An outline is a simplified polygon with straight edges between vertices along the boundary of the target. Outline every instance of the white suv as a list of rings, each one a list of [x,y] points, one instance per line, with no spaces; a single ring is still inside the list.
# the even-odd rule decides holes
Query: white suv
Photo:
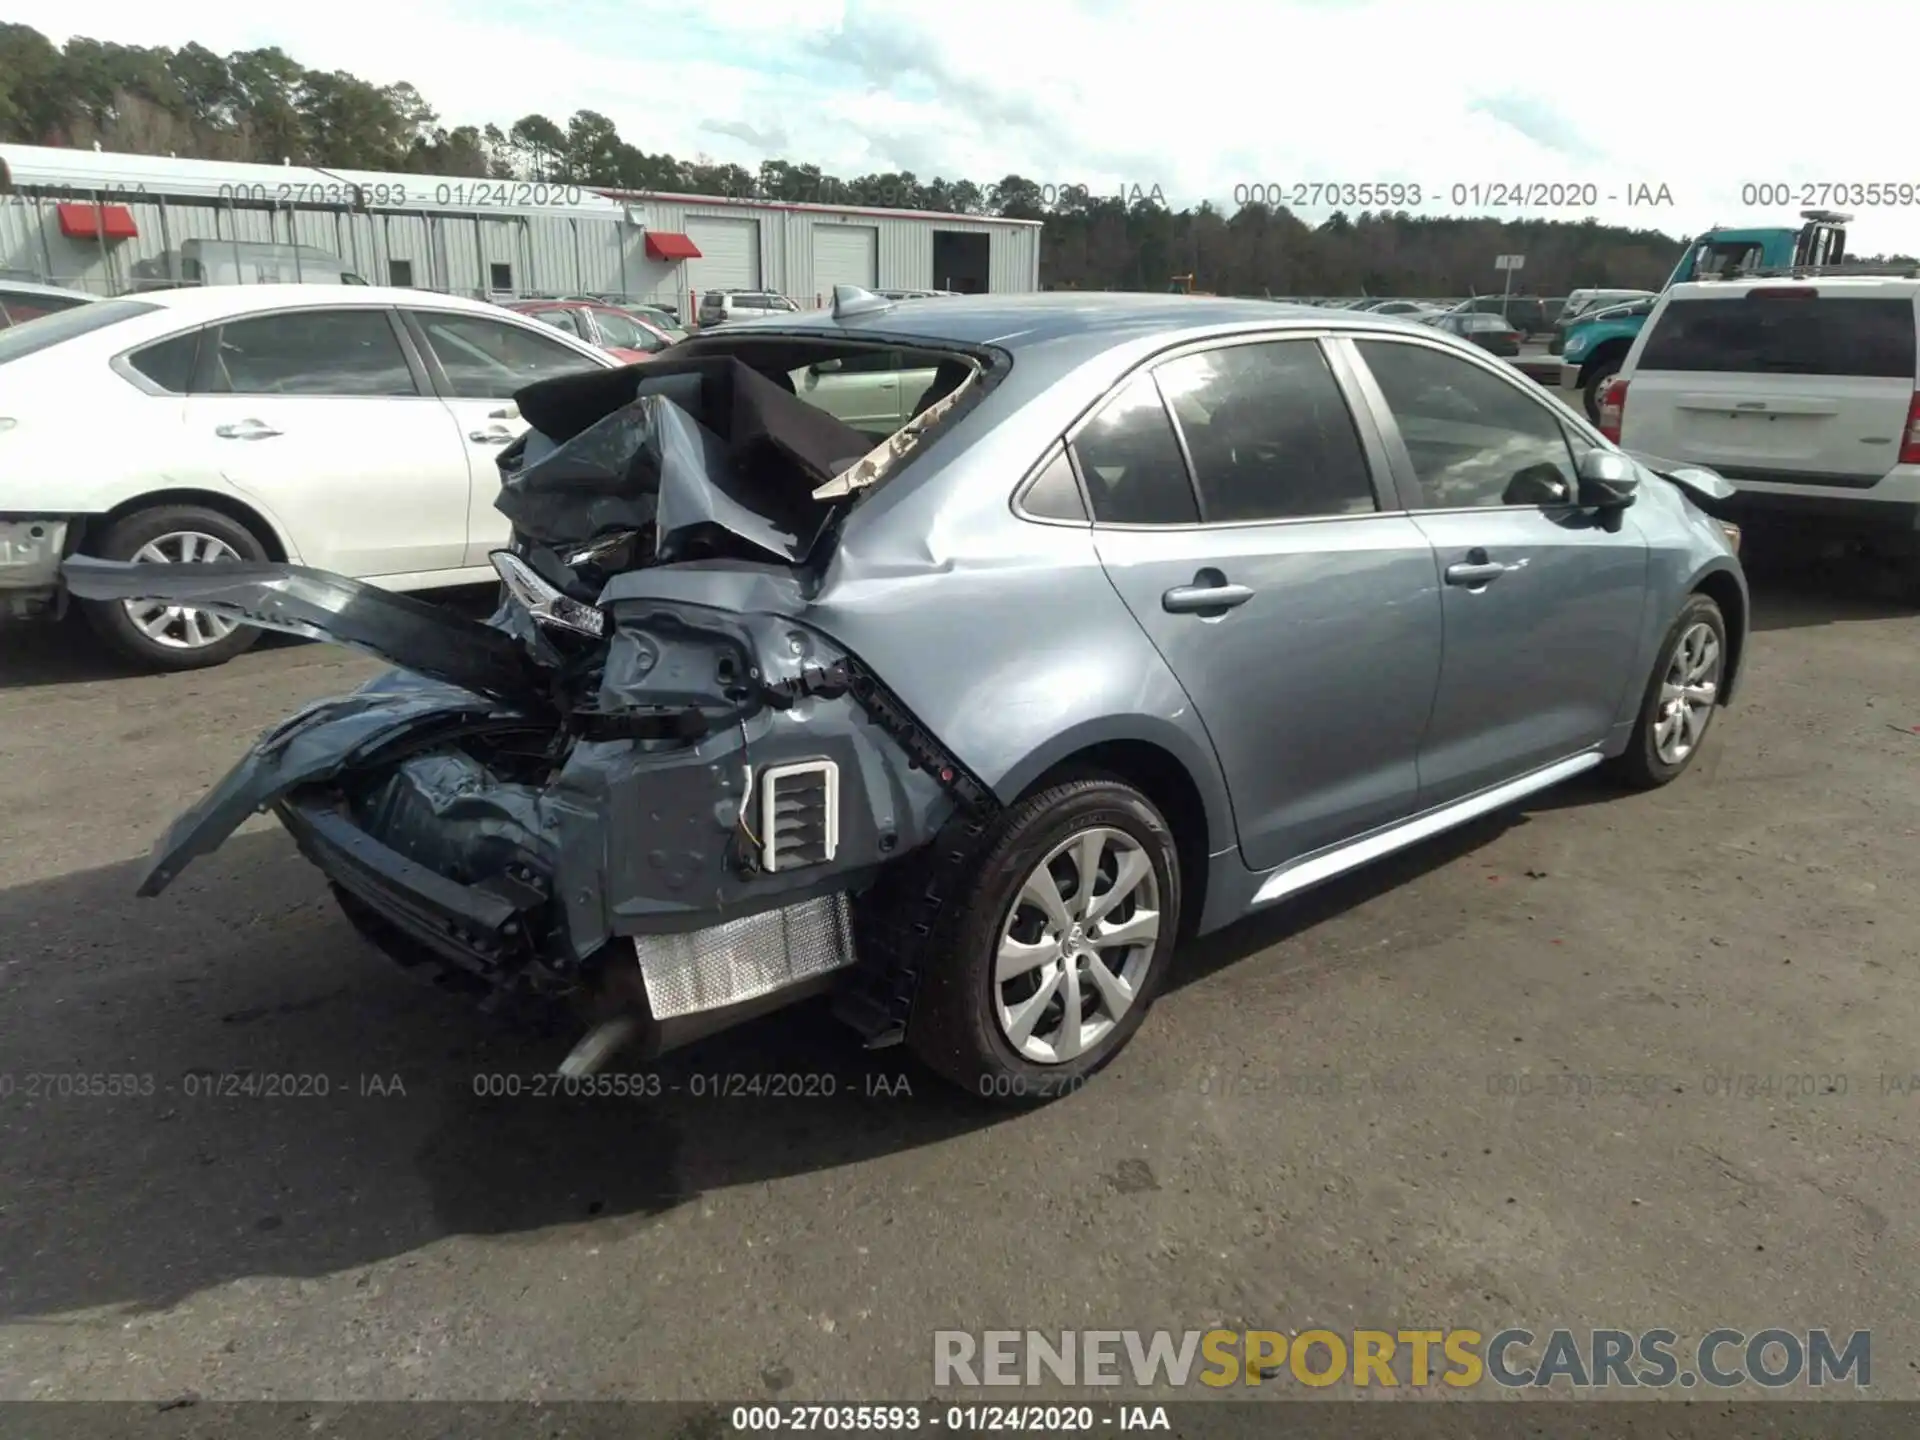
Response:
[[[1796,534],[1833,529],[1868,532],[1876,550],[1904,559],[1920,556],[1920,276],[1809,273],[1805,276],[1690,282],[1673,286],[1658,303],[1617,375],[1601,395],[1600,427],[1626,448],[1714,468],[1737,487],[1736,507],[1759,519],[1771,514],[1795,520]]]
[[[798,313],[799,308],[793,301],[783,296],[767,291],[712,290],[705,293],[698,306],[697,324],[704,328],[736,320],[763,318],[773,315]]]

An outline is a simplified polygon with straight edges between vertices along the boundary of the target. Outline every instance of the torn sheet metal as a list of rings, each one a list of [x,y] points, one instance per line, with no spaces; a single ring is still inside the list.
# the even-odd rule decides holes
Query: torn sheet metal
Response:
[[[940,423],[970,394],[979,381],[980,371],[976,366],[946,396],[928,407],[906,425],[841,473],[819,485],[812,493],[814,499],[824,501],[839,498],[878,484],[915,450],[923,436]]]
[[[61,567],[71,595],[89,601],[156,601],[208,610],[261,628],[342,645],[419,674],[516,707],[549,710],[549,677],[524,645],[498,628],[472,621],[444,607],[319,570],[274,563],[142,564],[73,556]]]
[[[635,397],[602,417],[582,423],[589,399],[607,399],[607,382],[598,374],[550,382],[530,399],[534,414],[561,409],[573,434],[551,447],[534,440],[501,456],[502,490],[497,506],[525,539],[552,550],[590,546],[653,527],[656,558],[663,563],[685,558],[694,542],[711,531],[725,532],[789,564],[805,559],[832,513],[815,499],[811,490],[864,449],[864,437],[738,362],[699,361],[634,380]]]
[[[456,733],[462,726],[496,714],[495,704],[467,690],[397,671],[380,676],[360,691],[311,703],[269,730],[246,756],[190,810],[178,817],[154,846],[137,892],[142,896],[159,895],[188,863],[217,849],[239,825],[301,786],[335,777],[386,745],[410,736]]]

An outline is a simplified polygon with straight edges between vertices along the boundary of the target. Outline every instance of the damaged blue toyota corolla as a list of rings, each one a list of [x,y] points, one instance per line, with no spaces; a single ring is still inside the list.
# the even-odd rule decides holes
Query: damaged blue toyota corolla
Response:
[[[733,325],[645,365],[542,382],[517,397],[531,432],[502,456],[502,603],[487,624],[341,578],[285,565],[66,565],[76,596],[167,601],[364,649],[398,667],[356,693],[310,706],[276,727],[158,843],[141,893],[155,894],[256,810],[273,809],[363,934],[400,961],[435,961],[490,1001],[571,1000],[587,1032],[561,1068],[587,1074],[629,1042],[657,1051],[821,989],[871,1046],[906,1040],[935,1068],[980,1094],[1031,1099],[1058,1093],[1110,1060],[1142,1021],[1178,941],[1596,766],[1644,788],[1680,775],[1731,692],[1746,642],[1748,602],[1732,529],[1709,514],[1730,489],[1713,473],[1627,455],[1516,373],[1451,337],[1386,317],[1193,297],[1048,295],[893,302],[843,287],[830,312]],[[817,402],[830,376],[912,388],[860,429]]]

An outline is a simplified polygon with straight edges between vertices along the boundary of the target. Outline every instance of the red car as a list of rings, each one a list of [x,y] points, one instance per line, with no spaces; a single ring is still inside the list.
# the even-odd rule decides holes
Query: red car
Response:
[[[629,363],[647,360],[673,343],[671,338],[627,311],[599,302],[564,300],[532,300],[515,302],[506,307],[573,335]]]

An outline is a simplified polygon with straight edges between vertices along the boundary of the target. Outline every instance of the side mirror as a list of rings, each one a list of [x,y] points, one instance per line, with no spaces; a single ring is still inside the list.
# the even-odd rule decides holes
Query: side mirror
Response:
[[[1591,450],[1582,456],[1577,467],[1578,483],[1578,505],[1600,509],[1618,509],[1631,505],[1636,497],[1639,480],[1638,470],[1634,463],[1623,455],[1608,450]]]
[[[1514,474],[1502,495],[1503,504],[1518,506],[1559,506],[1573,503],[1573,490],[1557,466],[1549,463],[1526,467]]]
[[[844,361],[839,358],[829,358],[813,363],[809,368],[809,373],[815,375],[828,374],[840,371],[843,367]]]

